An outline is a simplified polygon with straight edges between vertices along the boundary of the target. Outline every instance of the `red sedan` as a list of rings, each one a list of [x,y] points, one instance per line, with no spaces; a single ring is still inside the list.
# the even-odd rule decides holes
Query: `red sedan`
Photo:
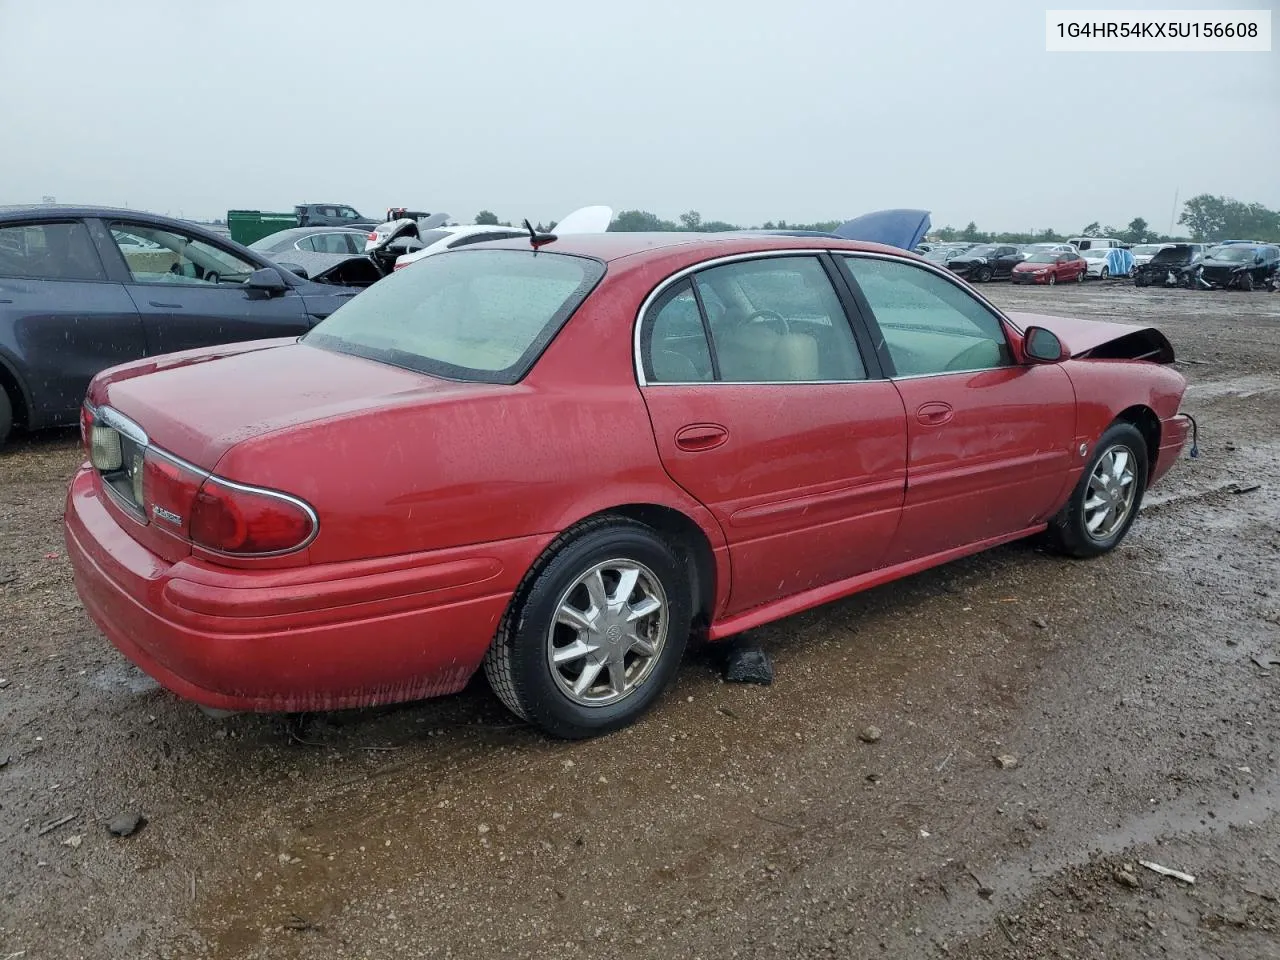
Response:
[[[78,590],[89,613],[117,648],[174,692],[211,707],[272,712],[353,707],[457,692],[480,667],[510,710],[559,737],[588,737],[632,722],[672,680],[693,631],[714,640],[1013,539],[1043,533],[1063,551],[1083,558],[1112,550],[1134,522],[1145,490],[1171,467],[1189,432],[1179,406],[1185,387],[1167,340],[1153,329],[1001,312],[948,271],[893,248],[811,237],[614,234],[482,244],[439,255],[381,281],[302,337],[192,351],[106,370],[91,383],[82,422],[90,459],[73,478],[66,507],[66,536]]]
[[[1087,268],[1087,262],[1075,252],[1040,252],[1032,255],[1014,267],[1010,278],[1013,283],[1039,283],[1054,285],[1059,282],[1083,282]]]

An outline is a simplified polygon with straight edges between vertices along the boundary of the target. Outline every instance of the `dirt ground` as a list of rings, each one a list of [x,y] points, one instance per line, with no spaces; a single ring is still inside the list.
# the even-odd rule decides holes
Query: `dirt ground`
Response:
[[[724,685],[712,651],[691,654],[675,687],[638,726],[598,741],[563,745],[514,723],[479,680],[459,696],[394,709],[296,717],[208,717],[159,688],[109,647],[80,609],[65,560],[60,519],[65,484],[81,456],[70,433],[23,438],[0,454],[0,759],[0,890],[0,960],[48,958],[717,957],[1280,957],[1280,667],[1261,667],[1280,652],[1280,295],[1146,290],[1094,283],[1053,289],[984,288],[1007,308],[1157,324],[1172,337],[1192,385],[1185,408],[1199,418],[1201,459],[1183,460],[1152,494],[1125,545],[1095,562],[1065,561],[1018,543],[789,619],[758,632],[778,671],[771,688]],[[109,834],[107,820],[136,811],[150,822],[127,839]],[[1153,872],[1142,860],[1194,874],[1194,885]],[[859,738],[869,724],[883,731],[874,744]]]

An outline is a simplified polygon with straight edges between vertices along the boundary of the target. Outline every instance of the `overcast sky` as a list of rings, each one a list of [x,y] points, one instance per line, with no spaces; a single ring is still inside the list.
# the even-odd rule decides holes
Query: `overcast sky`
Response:
[[[285,209],[302,202],[341,201],[378,216],[391,204],[447,212],[464,221],[486,207],[505,219],[554,219],[585,203],[646,209],[671,218],[686,210],[747,225],[781,217],[794,222],[847,217],[886,206],[928,207],[937,226],[975,221],[984,229],[1076,231],[1093,219],[1120,226],[1136,215],[1167,231],[1174,198],[1209,192],[1280,207],[1280,54],[1053,54],[1045,52],[1044,8],[1270,8],[1277,4],[1254,0],[1144,3],[908,0],[893,3],[846,0],[502,0],[425,2],[86,0],[0,0],[0,202],[106,202],[195,218],[222,216],[229,207]]]

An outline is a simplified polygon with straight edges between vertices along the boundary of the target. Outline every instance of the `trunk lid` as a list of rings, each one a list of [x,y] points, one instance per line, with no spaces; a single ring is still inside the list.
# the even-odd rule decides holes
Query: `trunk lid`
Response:
[[[154,445],[210,472],[227,450],[240,441],[312,421],[349,416],[389,405],[494,388],[488,384],[471,384],[442,380],[382,363],[313,347],[304,343],[291,342],[277,347],[222,356],[203,362],[162,369],[134,378],[108,381],[98,393],[98,400],[140,425]]]

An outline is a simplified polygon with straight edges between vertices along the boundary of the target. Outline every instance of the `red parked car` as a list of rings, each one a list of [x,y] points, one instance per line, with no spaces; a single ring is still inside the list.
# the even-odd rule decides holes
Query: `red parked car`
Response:
[[[672,680],[692,631],[717,639],[1013,539],[1041,533],[1076,557],[1108,552],[1126,535],[1146,491],[1180,455],[1191,422],[1178,411],[1185,386],[1166,338],[1151,328],[1002,313],[950,272],[894,248],[816,237],[611,234],[482,244],[435,256],[370,288],[302,337],[198,350],[115,367],[91,382],[82,423],[90,457],[69,488],[65,532],[78,590],[92,619],[128,657],[176,693],[214,708],[289,711],[353,707],[457,692],[480,666],[511,711],[560,737],[586,737],[632,722]]]
[[[1087,262],[1075,252],[1039,252],[1032,255],[1014,267],[1011,276],[1012,283],[1039,283],[1053,285],[1059,282],[1083,282],[1087,268]]]

